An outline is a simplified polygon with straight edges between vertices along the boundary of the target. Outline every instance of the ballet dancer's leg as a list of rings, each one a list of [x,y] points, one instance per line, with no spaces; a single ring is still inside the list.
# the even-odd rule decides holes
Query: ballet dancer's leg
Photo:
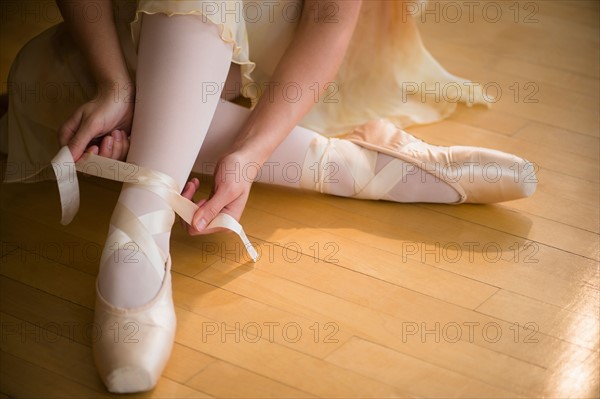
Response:
[[[458,146],[439,147],[426,144],[385,121],[373,121],[358,128],[347,137],[353,141],[342,139],[330,139],[306,128],[296,127],[275,151],[262,168],[258,181],[297,188],[312,189],[329,194],[367,199],[383,199],[398,202],[456,203],[465,202],[491,203],[527,197],[535,191],[536,184],[533,164],[513,155],[483,148]],[[251,110],[226,102],[221,102],[218,107],[196,165],[196,170],[207,171],[229,147]],[[241,179],[250,174],[244,171],[245,166],[252,169],[253,165],[241,165],[237,172]]]
[[[274,152],[261,170],[258,181],[296,188],[302,187],[300,178],[309,146],[314,142],[324,143],[330,140],[315,132],[298,125]],[[201,149],[195,169],[209,172],[219,158],[228,148],[250,113],[249,109],[227,102],[220,102],[212,122],[206,139]],[[459,200],[459,195],[450,186],[429,174],[411,174],[390,189],[390,199],[399,202],[425,202],[452,203]],[[318,173],[319,168],[329,175],[328,193],[340,196],[352,196],[356,193],[352,171],[352,167],[342,155],[335,151],[331,151],[326,165],[309,165],[308,173],[313,175]],[[375,167],[376,173],[395,158],[379,153]],[[253,167],[241,165],[238,174],[243,179],[248,173],[244,172],[245,167]],[[359,149],[355,144],[348,144]]]
[[[168,198],[168,188],[179,190],[183,187],[206,134],[218,102],[220,93],[204,96],[205,84],[221,86],[226,78],[233,52],[232,45],[221,40],[218,27],[194,15],[168,17],[162,14],[143,15],[138,55],[138,66],[136,80],[136,102],[128,162],[144,168],[129,178],[138,179],[124,185],[112,216],[108,236],[100,264],[94,322],[102,333],[93,344],[94,357],[99,374],[109,391],[120,393],[147,391],[155,386],[169,358],[175,334],[176,321],[171,291],[169,244],[169,237],[174,219],[174,212],[163,197]]]
[[[168,16],[161,14],[143,15],[143,20],[139,48],[136,86],[137,93],[128,162],[167,174],[183,187],[203,141],[219,99],[219,94],[205,96],[205,84],[219,85],[226,79],[232,56],[232,46],[219,38],[219,28],[197,16]],[[142,252],[137,250],[134,244],[126,249],[122,248],[109,257],[110,261],[101,265],[99,276],[99,291],[110,304],[126,308],[138,306],[148,302],[160,288],[165,269],[151,266]],[[124,184],[118,202],[139,216],[162,210],[169,218],[170,208],[162,198],[137,186]],[[169,254],[169,230],[155,235],[154,239],[163,254]],[[115,245],[109,240],[119,225],[118,214],[113,214],[107,246]],[[141,222],[147,225],[154,223],[151,217],[147,217]]]

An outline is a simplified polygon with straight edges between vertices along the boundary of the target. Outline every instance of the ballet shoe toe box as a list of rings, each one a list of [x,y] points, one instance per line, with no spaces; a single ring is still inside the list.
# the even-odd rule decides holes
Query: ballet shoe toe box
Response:
[[[156,382],[148,371],[143,368],[137,367],[124,367],[112,371],[105,379],[105,384],[109,392],[116,393],[131,393],[149,391],[155,386]]]
[[[534,164],[517,156],[499,151],[472,147],[460,147],[456,149],[459,154],[453,154],[453,159],[461,161],[455,164],[461,164],[460,177],[457,182],[465,192],[465,202],[472,203],[493,203],[514,200],[529,197],[536,191],[537,183]]]
[[[162,287],[156,297],[146,305],[133,309],[126,309],[114,307],[105,301],[97,291],[97,296],[94,323],[100,335],[93,341],[93,353],[97,369],[101,378],[110,392],[119,393],[128,393],[148,391],[155,386],[169,358],[172,348],[175,334],[176,320],[172,298],[169,267]]]

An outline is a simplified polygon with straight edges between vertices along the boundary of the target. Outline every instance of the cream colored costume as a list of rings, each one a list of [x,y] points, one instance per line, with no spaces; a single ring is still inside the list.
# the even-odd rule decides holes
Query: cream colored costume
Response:
[[[330,84],[327,92],[299,124],[327,136],[342,135],[371,120],[385,118],[398,127],[438,121],[452,113],[458,101],[470,104],[484,102],[480,86],[446,72],[424,47],[413,18],[416,2],[368,0],[363,2],[360,18],[344,61],[334,82]],[[90,100],[95,87],[83,57],[61,23],[36,37],[23,48],[13,63],[8,84],[10,96],[9,110],[1,122],[2,134],[8,134],[8,164],[5,180],[9,182],[53,178],[51,170],[45,168],[59,149],[57,129],[82,103]],[[260,95],[268,90],[270,77],[294,34],[302,4],[301,0],[278,1],[255,0],[139,1],[125,0],[114,2],[117,29],[128,67],[134,76],[136,68],[136,43],[139,33],[141,13],[193,14],[199,15],[220,26],[222,39],[234,44],[233,61],[241,65],[243,86],[240,91],[255,103]],[[423,90],[435,90],[445,88],[444,96],[438,100],[433,96],[422,96]],[[335,23],[334,9],[325,18]],[[327,82],[314,82],[323,85]]]

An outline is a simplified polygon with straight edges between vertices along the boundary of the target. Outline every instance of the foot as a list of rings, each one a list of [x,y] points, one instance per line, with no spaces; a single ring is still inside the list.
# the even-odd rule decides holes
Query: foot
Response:
[[[429,202],[459,204],[464,202],[475,203],[492,203],[527,197],[535,192],[536,182],[533,164],[514,155],[484,148],[459,146],[443,147],[430,145],[399,129],[387,120],[376,120],[361,126],[341,138],[316,138],[311,145],[305,158],[301,183],[302,187],[326,193],[365,199],[381,199],[399,202]]]
[[[79,208],[79,192],[76,171],[125,182],[124,191],[136,189],[150,192],[163,205],[155,207],[148,196],[144,205],[153,209],[144,211],[138,195],[123,196],[117,204],[111,220],[111,228],[101,260],[100,275],[96,288],[95,325],[101,334],[93,343],[94,356],[99,373],[110,392],[125,393],[145,391],[153,388],[160,377],[172,349],[176,322],[171,290],[171,262],[168,250],[161,246],[161,240],[167,240],[174,220],[173,209],[189,224],[198,206],[179,195],[179,189],[174,179],[162,173],[86,153],[75,164],[69,148],[64,146],[51,162],[57,178],[62,208],[62,224],[69,224]],[[124,265],[114,261],[123,255],[136,256],[131,258],[139,261],[142,273],[155,274],[146,281],[160,281],[160,286],[149,289],[139,286],[139,278],[131,284],[122,281],[122,274],[112,281],[114,286],[141,289],[149,299],[141,298],[111,286],[111,280],[100,281],[113,273],[120,274]],[[237,221],[228,215],[220,214],[207,227],[212,228],[224,227],[236,232],[242,240],[252,259],[257,259],[257,254]],[[132,174],[132,166],[137,173]]]

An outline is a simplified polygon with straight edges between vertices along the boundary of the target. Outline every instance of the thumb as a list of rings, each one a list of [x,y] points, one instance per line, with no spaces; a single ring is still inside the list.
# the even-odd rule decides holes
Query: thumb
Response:
[[[96,130],[91,122],[83,122],[79,127],[73,136],[72,136],[67,144],[72,154],[75,161],[79,159],[84,152],[87,146],[90,142],[92,138],[102,132],[94,131]]]
[[[60,146],[64,146],[68,144],[71,139],[75,134],[79,128],[81,122],[82,114],[80,110],[78,110],[62,124],[58,130],[58,137]]]
[[[226,200],[226,195],[221,191],[217,190],[214,196],[202,204],[200,204],[199,208],[194,215],[192,222],[194,227],[199,231],[203,231],[206,227],[221,211],[228,203],[229,201]]]

